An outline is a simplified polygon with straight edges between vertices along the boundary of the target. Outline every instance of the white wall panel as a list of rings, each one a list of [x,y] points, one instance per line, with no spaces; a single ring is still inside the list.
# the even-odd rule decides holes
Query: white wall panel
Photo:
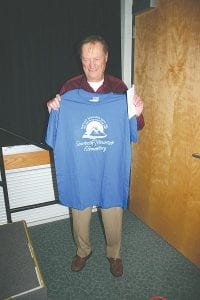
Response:
[[[46,202],[55,200],[51,170],[50,165],[44,165],[42,166],[11,170],[6,171],[7,184],[10,203],[10,207],[12,208]]]
[[[69,217],[69,211],[68,207],[63,206],[59,204],[55,204],[47,206],[38,208],[37,208],[26,210],[20,212],[12,213],[12,221],[15,222],[13,221],[25,220],[27,224],[29,227],[31,226],[40,224],[54,221],[67,218]]]

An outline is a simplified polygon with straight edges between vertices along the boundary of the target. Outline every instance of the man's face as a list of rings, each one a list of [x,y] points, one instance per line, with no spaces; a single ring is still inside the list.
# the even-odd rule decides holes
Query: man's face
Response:
[[[101,81],[104,77],[104,72],[105,70],[108,57],[108,54],[104,52],[103,45],[99,42],[95,42],[97,43],[88,43],[83,45],[82,47],[82,51],[81,58],[83,69],[88,81],[92,82],[96,82]]]

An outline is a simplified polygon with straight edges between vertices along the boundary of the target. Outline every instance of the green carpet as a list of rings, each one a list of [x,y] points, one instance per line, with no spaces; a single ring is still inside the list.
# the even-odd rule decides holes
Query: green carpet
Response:
[[[70,219],[63,220],[36,226],[29,228],[32,243],[37,256],[39,265],[48,291],[48,299],[63,300],[61,299],[77,300],[81,299],[88,300],[100,299],[105,300],[148,300],[153,296],[160,296],[164,297],[168,300],[200,300],[200,270],[178,252],[147,226],[127,210],[124,214],[122,249],[122,255],[124,267],[124,276],[117,278],[113,277],[109,270],[109,264],[105,256],[105,243],[100,220],[97,212],[92,214],[91,231],[91,239],[93,246],[93,254],[82,271],[78,273],[71,272],[70,267],[72,258],[75,254],[75,247],[72,237]]]

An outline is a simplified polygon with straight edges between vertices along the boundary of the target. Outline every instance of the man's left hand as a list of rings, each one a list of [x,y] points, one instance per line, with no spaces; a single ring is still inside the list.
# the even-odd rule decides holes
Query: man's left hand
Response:
[[[135,95],[134,94],[133,101],[134,106],[135,104],[136,114],[138,116],[140,116],[143,110],[144,104],[143,106],[143,102],[139,96]]]

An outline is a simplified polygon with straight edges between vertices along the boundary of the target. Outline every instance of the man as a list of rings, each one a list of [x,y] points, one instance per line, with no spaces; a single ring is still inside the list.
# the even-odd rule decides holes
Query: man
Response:
[[[106,65],[108,58],[108,48],[107,44],[102,37],[96,36],[90,36],[83,40],[80,45],[80,56],[84,73],[67,81],[61,89],[54,99],[49,100],[47,104],[49,112],[56,110],[60,107],[61,99],[60,95],[73,95],[74,91],[80,89],[85,97],[86,92],[101,94],[106,94],[110,95],[112,93],[118,97],[121,95],[126,93],[127,88],[123,81],[115,77],[105,73]],[[123,209],[126,205],[120,203],[119,205],[115,203],[112,205],[104,205],[101,207],[102,219],[105,231],[107,246],[106,251],[107,257],[110,263],[110,271],[115,276],[121,276],[123,273],[123,266],[120,254],[121,244],[121,235],[122,225]],[[77,272],[82,270],[86,263],[87,259],[91,256],[92,252],[89,236],[89,231],[92,209],[92,205],[82,209],[82,207],[77,205],[76,207],[71,206],[72,210],[73,224],[73,231],[75,240],[77,247],[77,252],[72,261],[71,270]],[[137,129],[142,129],[144,125],[144,120],[142,114],[143,104],[139,96],[134,96],[132,100],[135,107],[137,118]],[[115,113],[115,111],[111,111],[110,114]],[[75,91],[77,97],[79,96]]]

